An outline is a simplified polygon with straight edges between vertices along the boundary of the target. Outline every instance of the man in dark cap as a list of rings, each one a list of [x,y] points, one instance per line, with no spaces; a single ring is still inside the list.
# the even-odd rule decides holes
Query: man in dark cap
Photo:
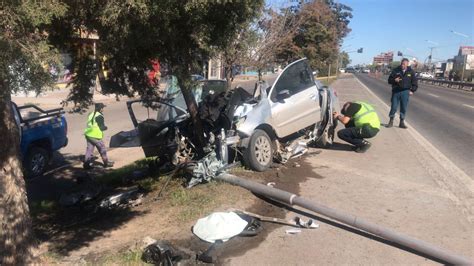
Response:
[[[105,106],[103,103],[96,103],[94,111],[89,114],[87,122],[87,127],[84,132],[87,144],[87,147],[83,165],[85,169],[91,169],[92,157],[95,146],[102,157],[103,163],[104,168],[113,166],[114,162],[109,160],[107,156],[106,146],[103,141],[103,131],[107,130],[102,112]]]

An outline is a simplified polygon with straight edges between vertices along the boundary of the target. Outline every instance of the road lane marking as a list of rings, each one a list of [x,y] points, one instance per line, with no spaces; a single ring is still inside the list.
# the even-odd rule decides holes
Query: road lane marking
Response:
[[[439,98],[440,96],[430,93],[428,93],[429,95],[435,97],[435,98]]]
[[[461,104],[464,106],[474,109],[474,106],[466,104]]]

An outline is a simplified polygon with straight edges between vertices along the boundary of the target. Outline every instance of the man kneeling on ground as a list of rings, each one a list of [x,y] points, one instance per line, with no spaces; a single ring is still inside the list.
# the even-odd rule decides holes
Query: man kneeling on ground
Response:
[[[374,137],[379,132],[380,126],[380,119],[372,106],[363,102],[346,102],[341,110],[341,115],[337,112],[333,113],[334,118],[342,122],[346,128],[338,131],[338,137],[343,140],[355,146],[355,152],[362,153],[370,149],[371,143],[364,139]]]

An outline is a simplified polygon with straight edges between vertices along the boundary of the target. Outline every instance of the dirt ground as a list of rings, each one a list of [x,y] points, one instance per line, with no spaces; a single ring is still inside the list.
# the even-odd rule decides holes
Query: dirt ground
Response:
[[[96,213],[89,212],[86,207],[67,208],[55,206],[50,213],[37,213],[34,221],[36,234],[40,241],[41,260],[45,263],[102,264],[120,264],[129,262],[136,263],[140,262],[140,248],[145,237],[169,241],[176,247],[184,249],[193,254],[201,254],[210,246],[193,235],[191,229],[197,219],[206,216],[215,211],[225,211],[231,209],[239,209],[271,217],[284,218],[286,211],[280,204],[266,200],[241,188],[220,182],[213,182],[188,189],[184,188],[180,179],[173,180],[158,200],[157,195],[165,182],[165,177],[159,178],[145,180],[149,189],[139,206],[103,211]],[[290,162],[286,165],[279,165],[264,173],[257,173],[238,167],[231,171],[238,175],[261,183],[276,182],[278,187],[295,193],[299,193],[299,183],[305,180],[294,179],[295,176],[321,178],[313,172],[304,159],[300,158]],[[226,243],[219,253],[219,263],[224,262],[231,257],[245,254],[246,251],[259,245],[271,231],[279,227],[279,225],[264,222],[262,233],[255,237],[237,237]],[[119,186],[115,191],[125,188],[125,186]],[[126,256],[134,253],[133,259]]]

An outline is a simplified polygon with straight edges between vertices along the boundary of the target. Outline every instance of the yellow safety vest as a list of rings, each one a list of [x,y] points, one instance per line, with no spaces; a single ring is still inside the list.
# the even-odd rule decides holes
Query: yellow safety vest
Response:
[[[95,111],[88,115],[87,127],[84,132],[87,137],[98,139],[102,139],[103,137],[103,133],[96,121],[96,117],[104,116],[99,112]]]
[[[369,124],[374,128],[380,129],[380,121],[378,116],[373,107],[369,104],[362,102],[355,102],[361,105],[361,109],[353,116],[354,122],[356,128],[362,128],[364,124]]]

